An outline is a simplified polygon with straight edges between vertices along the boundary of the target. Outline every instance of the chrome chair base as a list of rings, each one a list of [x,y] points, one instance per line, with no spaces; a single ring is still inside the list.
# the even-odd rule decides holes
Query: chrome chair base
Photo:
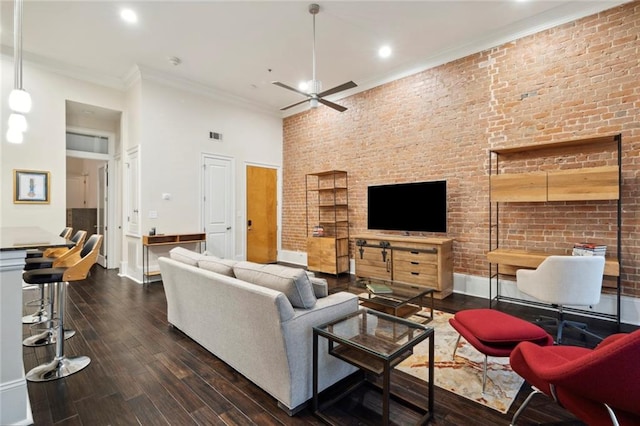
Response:
[[[49,319],[48,313],[46,311],[42,310],[22,317],[22,324],[34,324],[48,321]]]
[[[37,347],[46,346],[51,344],[55,344],[57,340],[57,335],[53,329],[47,329],[42,332],[32,336],[28,337],[23,340],[23,346],[30,347]],[[72,330],[64,330],[64,339],[66,340],[72,337],[76,334],[76,330]]]
[[[27,373],[26,378],[28,381],[35,382],[43,382],[50,381],[66,377],[80,371],[89,365],[92,360],[86,356],[79,356],[77,357],[65,357],[57,358],[48,363],[42,364],[34,368]]]

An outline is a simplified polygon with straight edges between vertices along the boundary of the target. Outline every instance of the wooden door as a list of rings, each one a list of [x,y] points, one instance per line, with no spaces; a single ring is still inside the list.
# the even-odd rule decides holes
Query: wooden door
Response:
[[[277,257],[277,170],[272,168],[247,166],[246,177],[247,186],[246,190],[247,198],[246,202],[247,208],[247,260],[259,263],[276,263]]]

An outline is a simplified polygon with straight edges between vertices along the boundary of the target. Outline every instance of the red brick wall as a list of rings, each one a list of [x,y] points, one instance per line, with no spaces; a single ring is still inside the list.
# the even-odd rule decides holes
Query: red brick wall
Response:
[[[640,297],[640,187],[640,4],[636,2],[542,32],[375,88],[339,101],[349,109],[342,114],[323,106],[284,119],[284,184],[282,246],[284,250],[305,251],[305,174],[334,169],[349,171],[350,234],[366,231],[366,193],[368,185],[445,179],[448,183],[448,237],[455,239],[455,273],[488,276],[488,264],[485,256],[489,246],[489,149],[622,133],[623,148],[622,229],[623,293]],[[506,225],[501,231],[501,246],[570,249],[573,242],[588,240],[608,244],[610,253],[615,254],[615,202],[564,203],[511,205],[500,210],[501,218]],[[574,168],[583,165],[618,164],[615,155],[586,152],[563,160],[528,161],[516,165],[519,170]]]

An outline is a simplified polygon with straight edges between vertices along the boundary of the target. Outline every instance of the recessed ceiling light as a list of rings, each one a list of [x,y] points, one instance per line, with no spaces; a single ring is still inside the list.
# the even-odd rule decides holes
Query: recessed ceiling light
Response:
[[[134,11],[130,9],[122,9],[120,12],[120,16],[125,22],[132,23],[136,23],[138,20],[137,14]]]
[[[386,58],[390,56],[392,52],[391,49],[391,47],[387,45],[383,46],[378,50],[378,55],[382,58]]]

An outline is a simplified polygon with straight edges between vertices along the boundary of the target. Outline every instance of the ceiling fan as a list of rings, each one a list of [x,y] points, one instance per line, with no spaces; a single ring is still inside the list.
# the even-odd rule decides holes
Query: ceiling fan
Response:
[[[333,88],[320,92],[321,88],[321,82],[316,79],[315,35],[315,16],[320,12],[320,6],[317,4],[309,4],[309,11],[313,18],[313,46],[312,79],[308,84],[308,92],[303,91],[277,81],[272,81],[273,84],[300,94],[306,97],[306,99],[284,107],[280,109],[283,111],[309,101],[311,108],[317,108],[319,103],[330,107],[341,112],[345,111],[347,108],[327,100],[323,97],[356,87],[358,85],[352,81],[347,82]]]

